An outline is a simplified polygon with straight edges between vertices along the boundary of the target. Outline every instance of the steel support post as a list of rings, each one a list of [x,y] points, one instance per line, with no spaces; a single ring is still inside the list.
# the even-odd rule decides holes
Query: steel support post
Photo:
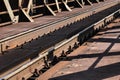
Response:
[[[29,0],[28,7],[27,7],[27,11],[25,11],[22,7],[22,5],[24,2],[23,0],[19,0],[19,9],[20,9],[22,15],[24,15],[24,16],[27,20],[31,22],[34,22],[34,20],[31,18],[31,16],[29,15],[30,9],[32,9],[31,6],[34,5],[32,4],[32,0]],[[21,18],[21,17],[18,17]],[[19,16],[20,16],[20,15]]]
[[[18,16],[15,16],[9,2],[9,0],[3,0],[4,3],[9,15],[12,22],[14,23],[18,23]]]
[[[78,1],[80,0],[75,0],[82,9],[83,7],[83,5]]]
[[[85,4],[84,0],[81,0],[81,4],[84,5],[85,5]]]
[[[53,16],[56,16],[55,12],[49,7],[48,2],[47,0],[44,0],[44,3],[47,8]]]
[[[33,0],[29,0],[29,2],[27,8],[27,14],[29,14],[31,9],[32,13],[33,11]]]
[[[89,0],[86,1],[91,5],[93,5],[91,1]]]
[[[61,10],[59,6],[58,0],[55,0],[55,1],[57,8],[58,12],[61,12]]]
[[[68,11],[73,11],[71,9],[67,4],[68,0],[62,0],[63,3]]]

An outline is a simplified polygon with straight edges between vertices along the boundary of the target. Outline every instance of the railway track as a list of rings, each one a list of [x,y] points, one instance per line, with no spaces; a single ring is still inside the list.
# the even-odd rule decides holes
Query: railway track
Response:
[[[120,16],[117,18],[109,24],[94,36],[89,39],[81,46],[80,46],[68,55],[67,56],[65,60],[59,62],[51,68],[37,78],[39,80],[104,80],[102,79],[109,80],[119,80],[120,78],[119,72],[120,70],[120,51],[118,46],[120,46],[119,42],[120,32]]]
[[[95,13],[92,15],[83,19],[83,20],[78,21],[73,23],[74,24],[67,25],[67,26],[45,35],[34,40],[29,43],[27,43],[19,47],[14,50],[12,50],[13,52],[20,51],[20,53],[30,53],[26,55],[30,57],[27,60],[29,59],[29,61],[22,66],[13,71],[1,78],[1,79],[6,80],[19,80],[32,79],[34,76],[34,79],[37,79],[37,76],[41,73],[42,73],[48,69],[51,65],[49,64],[53,64],[56,63],[57,59],[62,59],[74,49],[78,47],[80,45],[90,37],[92,36],[102,28],[103,28],[109,23],[117,17],[120,13],[120,8],[119,4],[114,6],[97,13]],[[22,57],[25,58],[26,56]],[[43,45],[46,44],[48,45]],[[29,54],[32,53],[34,54]],[[24,73],[25,75],[22,74]],[[87,24],[86,22],[87,20]],[[99,18],[96,18],[97,17]],[[72,29],[74,30],[71,30]],[[43,46],[40,46],[41,45]],[[42,50],[44,51],[41,51]],[[61,58],[58,58],[59,57]]]
[[[87,10],[89,11],[79,12],[78,13],[68,16],[67,16],[59,20],[52,22],[50,22],[46,24],[37,26],[37,28],[30,29],[26,31],[13,35],[6,37],[2,38],[0,41],[0,53],[3,54],[4,54],[5,51],[12,49],[25,43],[26,42],[28,42],[32,40],[37,38],[38,37],[53,31],[56,29],[60,29],[59,28],[64,26],[68,24],[74,23],[74,22],[82,19],[91,15],[95,12],[97,13],[98,12],[108,8],[115,5],[119,3],[118,1],[114,1],[112,2],[107,4],[93,9]],[[44,29],[44,33],[43,31]],[[50,29],[47,29],[48,28]]]

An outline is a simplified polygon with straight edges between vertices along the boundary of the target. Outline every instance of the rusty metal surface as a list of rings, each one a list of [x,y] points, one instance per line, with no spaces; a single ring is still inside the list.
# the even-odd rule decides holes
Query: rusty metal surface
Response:
[[[54,43],[58,43],[60,41],[63,40],[63,38],[66,38],[64,36],[66,36],[66,33],[68,34],[68,32],[71,33],[72,32],[71,29],[68,29],[69,27],[64,29],[64,28],[59,30],[59,33],[56,32],[55,34],[52,33],[48,35],[47,37],[45,38],[45,36],[43,37],[43,39],[34,40],[34,41],[33,40],[31,44],[28,43],[28,44],[26,44],[22,48],[18,48],[16,50],[12,50],[8,52],[9,54],[6,54],[9,55],[9,54],[16,54],[15,58],[12,58],[12,61],[13,61],[13,59],[17,60],[15,59],[17,55],[17,59],[20,59],[18,57],[20,57],[20,55],[23,55],[22,58],[25,58],[27,55],[30,55],[30,53],[34,53],[34,56],[36,54],[36,56],[39,55],[37,53],[39,53],[38,48],[40,50],[41,49],[43,50],[43,48],[47,47],[47,46],[51,46],[54,45]],[[102,16],[99,16],[98,20],[96,19],[93,21],[91,20],[92,22],[89,22],[88,24],[85,25],[88,26],[91,25],[93,23],[97,21],[102,18]],[[103,15],[103,18],[108,15],[108,13],[105,14],[105,15]],[[75,30],[77,29],[77,25],[75,29],[75,26],[73,26]],[[95,17],[98,16],[98,15],[95,16],[94,14],[93,17]],[[89,17],[87,18],[85,18],[89,20]],[[103,14],[105,12],[103,11],[103,13],[100,13]],[[81,25],[82,25],[82,21],[81,21]],[[63,29],[65,33],[63,33]],[[49,45],[47,41],[49,41]],[[112,12],[112,10],[110,10]],[[89,23],[91,23],[90,25]],[[34,48],[33,46],[35,46]],[[18,56],[17,54],[19,54]],[[47,45],[46,42],[47,42]],[[2,60],[5,61],[5,60]],[[62,32],[62,34],[61,33]],[[43,41],[41,42],[41,41]],[[43,45],[45,45],[43,46]],[[23,53],[21,54],[21,53]],[[26,56],[25,55],[26,54]],[[107,12],[107,11],[106,11]],[[110,14],[110,13],[109,13]],[[84,25],[84,24],[83,25]],[[67,32],[68,31],[68,32]],[[61,36],[62,35],[62,36]],[[60,36],[61,36],[61,37]],[[58,40],[57,40],[58,39]],[[5,55],[4,55],[5,56]],[[8,56],[9,57],[9,56]],[[24,56],[24,57],[23,56]],[[9,60],[10,61],[10,60]],[[2,64],[2,63],[1,63]],[[4,63],[3,64],[4,64]]]
[[[119,47],[120,45],[119,41],[120,35],[120,18],[118,18],[109,25],[108,25],[106,29],[101,30],[98,34],[90,39],[84,44],[80,47],[74,51],[69,55],[68,54],[68,59],[64,61],[62,61],[57,64],[42,75],[37,79],[40,80],[119,80],[120,78],[120,51]]]
[[[33,23],[25,22],[11,25],[3,27],[0,27],[0,39],[2,39],[8,37],[12,35],[14,35],[21,32],[28,30],[32,28],[34,28],[39,25],[42,25],[48,23],[52,21],[55,21],[61,18],[66,17],[69,15],[67,14],[71,15],[77,13],[79,11],[84,12],[82,11],[88,10],[92,8],[94,8],[98,6],[100,6],[109,2],[113,1],[114,0],[109,1],[111,0],[107,0],[106,2],[102,2],[99,4],[95,3],[97,4],[94,4],[94,6],[89,6],[91,5],[86,6],[83,8],[77,8],[72,10],[74,11],[70,12],[65,11],[60,13],[56,13],[59,15],[55,16],[52,16],[48,15],[50,16],[45,16],[35,19],[35,22]]]
[[[93,6],[92,7],[88,6],[89,7],[88,9],[86,5],[86,8],[80,10],[82,12],[78,12],[76,16],[74,16],[74,14],[73,15],[73,17],[69,16],[64,16],[66,15],[69,14],[67,11],[66,14],[65,13],[61,14],[63,15],[63,16],[62,19],[60,17],[59,19],[55,17],[49,16],[49,20],[47,15],[46,17],[45,15],[45,19],[44,17],[42,18],[37,18],[39,19],[35,22],[33,23],[29,23],[25,24],[27,23],[15,24],[13,27],[12,25],[4,28],[3,26],[1,29],[3,31],[1,31],[3,35],[1,35],[1,38],[5,38],[0,40],[1,41],[0,45],[1,43],[0,50],[1,48],[0,52],[3,52],[16,47],[17,46],[18,46],[38,37],[38,36],[42,36],[44,33],[48,33],[55,30],[56,29],[60,28],[58,27],[63,27],[63,26],[74,22],[81,19],[91,15],[92,14],[94,13],[92,12],[96,12],[94,11],[98,12],[109,7],[114,5],[118,3],[117,1],[111,2],[107,4],[107,2],[110,2],[108,1],[105,2],[106,5],[105,5],[103,4],[105,3],[101,3],[102,6],[100,4],[99,3],[97,8],[96,5],[97,7],[97,4],[96,4]],[[75,9],[75,12],[73,10],[73,13],[77,13],[76,12],[80,9],[77,9],[79,8]],[[40,23],[44,23],[44,25],[40,25]],[[85,13],[83,16],[82,14],[85,12]],[[48,21],[53,20],[52,22],[51,22]],[[63,21],[59,21],[60,19]],[[58,21],[59,22],[56,22],[54,21]],[[49,22],[50,23],[47,23],[45,22]],[[100,8],[98,10],[98,7]],[[103,7],[101,9],[100,7]],[[72,18],[74,17],[74,19]],[[42,30],[41,28],[42,26]],[[48,28],[49,26],[49,30]],[[109,4],[111,5],[108,5]],[[103,6],[104,5],[104,8]],[[44,27],[45,26],[47,27]],[[7,30],[9,31],[6,31]]]

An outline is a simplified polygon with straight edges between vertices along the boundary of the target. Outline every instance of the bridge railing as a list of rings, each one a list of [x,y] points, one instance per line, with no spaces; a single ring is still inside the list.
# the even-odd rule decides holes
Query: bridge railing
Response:
[[[0,0],[0,26],[6,25],[8,24],[12,24],[20,22],[24,22],[28,21],[30,22],[34,22],[33,18],[39,17],[44,15],[53,14],[51,15],[56,16],[56,13],[59,12],[66,10],[71,11],[72,11],[72,8],[77,7],[83,7],[83,5],[87,4],[85,3],[90,3],[88,4],[92,5],[92,1],[88,0]],[[95,0],[97,1],[99,0]]]

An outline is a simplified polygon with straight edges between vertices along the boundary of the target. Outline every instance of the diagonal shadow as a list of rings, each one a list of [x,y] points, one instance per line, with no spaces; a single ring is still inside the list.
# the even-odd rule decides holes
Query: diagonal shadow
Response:
[[[77,58],[85,58],[90,57],[88,58],[98,57],[94,63],[86,70],[70,74],[57,77],[49,79],[50,80],[75,80],[73,79],[78,80],[100,80],[111,77],[115,76],[120,75],[120,62],[104,66],[96,68],[95,67],[101,60],[104,56],[109,56],[120,55],[120,52],[109,52],[110,50],[116,42],[117,39],[118,40],[120,36],[119,35],[116,39],[116,40],[110,40],[107,42],[111,43],[106,50],[102,53],[94,54],[89,54],[81,55],[74,57],[76,56],[69,57],[68,60],[71,60]]]
[[[48,80],[101,80],[111,77],[115,76],[120,75],[120,62],[119,62],[117,63],[116,63],[104,66],[96,68],[90,70],[90,69],[79,72],[69,74],[57,77],[55,77]]]
[[[86,42],[101,42],[112,43],[110,42],[120,43],[120,40],[116,39],[108,38],[101,38],[97,39],[92,39]]]
[[[71,56],[67,57],[66,61],[67,60],[69,60],[83,58],[90,58],[102,56],[104,57],[105,56],[111,56],[120,55],[120,51],[116,52],[109,52],[109,51],[115,43],[119,43],[119,39],[118,41],[119,36],[118,35],[117,39],[104,38],[94,39],[87,41],[87,42],[91,41],[92,42],[107,42],[112,44],[106,49],[107,50],[102,53],[98,53],[88,54],[82,54],[75,56]],[[103,40],[102,41],[102,39],[103,39]]]
[[[116,25],[109,28],[106,28],[99,32],[103,32],[104,31],[105,33],[103,34],[111,34],[109,32],[105,32],[106,31],[110,30],[114,30],[120,29],[120,28],[119,24],[118,26]],[[116,33],[120,33],[119,31],[116,32],[115,30],[115,34]],[[98,32],[97,36],[99,34]],[[113,33],[114,33],[114,32],[113,31]]]
[[[106,32],[103,34],[111,34],[120,33],[120,31],[113,31],[115,32],[111,31],[113,32]]]
[[[110,46],[100,55],[97,59],[89,68],[90,69],[94,69],[94,68],[100,61],[104,56],[108,54],[110,50],[113,46],[115,43],[115,41],[111,42]],[[118,40],[120,36],[118,36],[117,38]]]
[[[67,57],[66,61],[70,61],[74,59],[78,59],[87,58],[93,58],[101,56],[102,53],[94,53],[92,54],[82,54],[75,56],[71,56]],[[110,52],[106,55],[104,55],[104,57],[111,56],[115,56],[120,55],[120,51],[118,52]]]
[[[74,56],[68,57],[67,61],[68,60],[71,60],[77,58],[75,59],[80,58],[89,58],[98,57],[94,63],[86,70],[74,73],[72,73],[65,75],[60,76],[49,79],[50,80],[101,80],[111,77],[115,76],[120,75],[120,62],[115,63],[113,64],[107,65],[100,67],[95,68],[96,65],[100,62],[103,57],[107,56],[111,56],[120,55],[120,52],[109,52],[112,47],[113,47],[115,43],[120,43],[119,39],[120,35],[115,39],[103,38],[98,39],[94,39],[90,42],[106,42],[110,43],[110,44],[106,50],[102,53],[89,54],[85,54]],[[114,27],[104,30],[104,31],[116,29],[120,28],[120,26],[114,26]],[[111,34],[116,33],[120,33],[120,31],[116,31],[118,32],[107,32],[103,34],[109,34],[113,33]],[[120,78],[118,79],[120,80]]]

